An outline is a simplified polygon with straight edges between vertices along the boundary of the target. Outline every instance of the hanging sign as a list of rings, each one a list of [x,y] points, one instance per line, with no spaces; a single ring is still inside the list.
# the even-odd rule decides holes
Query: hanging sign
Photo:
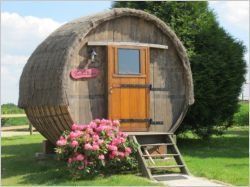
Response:
[[[73,79],[89,78],[93,78],[97,76],[100,72],[100,70],[96,68],[90,68],[88,69],[75,69],[71,70],[70,74]]]

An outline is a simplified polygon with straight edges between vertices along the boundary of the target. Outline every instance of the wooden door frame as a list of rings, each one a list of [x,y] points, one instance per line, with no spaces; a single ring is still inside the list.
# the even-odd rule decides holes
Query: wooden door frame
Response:
[[[111,106],[112,101],[111,99],[112,95],[110,94],[109,93],[112,86],[112,81],[113,77],[120,78],[143,78],[146,80],[146,84],[150,84],[150,51],[149,47],[135,46],[113,45],[109,45],[107,46],[108,54],[108,74],[108,88],[107,92],[108,98],[108,110],[107,115],[108,113],[108,118],[111,118],[112,113],[111,112]],[[123,75],[119,75],[118,72],[118,49],[120,48],[133,49],[139,49],[140,51],[140,74]],[[146,118],[150,119],[150,91],[151,90],[147,89],[146,99],[146,103],[145,104],[147,108],[146,109]],[[142,50],[145,50],[145,57],[141,56],[143,55]],[[147,127],[147,132],[149,129],[150,124],[148,122]],[[144,58],[146,59],[144,61],[143,57]],[[145,61],[145,63],[142,62]]]

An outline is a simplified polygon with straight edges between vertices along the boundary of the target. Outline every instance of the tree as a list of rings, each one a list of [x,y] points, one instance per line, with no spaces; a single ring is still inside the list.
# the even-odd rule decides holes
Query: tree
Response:
[[[195,99],[195,104],[191,106],[184,120],[177,133],[183,132],[191,129],[194,133],[203,138],[208,138],[213,134],[220,134],[232,124],[233,115],[238,108],[238,97],[240,93],[246,71],[246,63],[244,59],[245,46],[241,42],[234,38],[221,27],[217,21],[215,13],[209,9],[207,2],[183,2],[163,1],[157,2],[151,1],[139,1],[141,2],[131,1],[129,2],[122,1],[113,3],[112,7],[125,7],[139,9],[143,10],[156,16],[162,20],[172,28],[183,43],[187,50],[191,65],[193,75]]]

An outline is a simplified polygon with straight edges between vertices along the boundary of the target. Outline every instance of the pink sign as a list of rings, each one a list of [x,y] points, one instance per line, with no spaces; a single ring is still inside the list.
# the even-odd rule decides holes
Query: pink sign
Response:
[[[96,68],[91,68],[87,69],[75,69],[71,70],[70,74],[72,78],[76,79],[87,78],[93,78],[97,76],[100,72],[100,70]]]

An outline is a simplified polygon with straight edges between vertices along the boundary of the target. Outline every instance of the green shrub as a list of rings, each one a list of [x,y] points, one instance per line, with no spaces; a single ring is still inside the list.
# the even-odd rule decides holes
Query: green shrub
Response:
[[[1,118],[1,126],[5,126],[7,121],[10,119],[6,118]]]
[[[239,109],[237,113],[234,114],[233,123],[234,125],[241,126],[248,126],[249,124],[249,104],[247,103],[240,103]]]
[[[18,108],[18,106],[12,103],[8,103],[6,104],[2,104],[1,107],[1,113],[4,114],[23,114],[24,112],[24,110],[20,108]]]
[[[4,118],[6,119],[1,118],[1,126],[11,126],[26,125],[28,124],[28,120],[27,117],[20,117],[16,118]],[[1,107],[1,113],[4,114],[24,114],[24,110],[20,108],[16,107],[18,106],[12,103],[7,103],[9,104],[2,104]]]
[[[66,130],[57,142],[56,152],[61,160],[67,161],[69,170],[75,179],[80,178],[93,177],[99,174],[110,174],[115,172],[119,173],[123,171],[130,171],[137,168],[137,162],[135,158],[135,154],[137,150],[137,144],[127,138],[128,134],[119,131],[119,127],[120,123],[116,120],[114,121],[102,119],[103,120],[97,119],[92,121],[86,125],[81,125],[73,124],[70,132]]]

